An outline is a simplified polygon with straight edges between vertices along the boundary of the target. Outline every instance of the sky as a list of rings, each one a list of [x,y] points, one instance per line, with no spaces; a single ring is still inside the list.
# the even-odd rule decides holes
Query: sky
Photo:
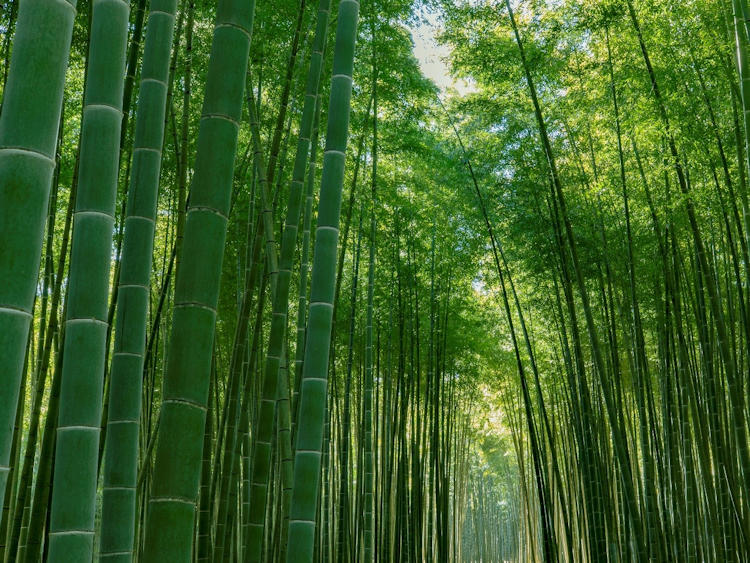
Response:
[[[407,26],[411,31],[414,42],[414,54],[418,61],[423,74],[437,85],[443,93],[449,88],[454,88],[460,96],[472,91],[470,85],[462,79],[455,80],[450,76],[448,60],[450,55],[450,47],[437,43],[436,36],[440,29],[439,14],[435,12],[423,12],[419,21],[411,25]]]

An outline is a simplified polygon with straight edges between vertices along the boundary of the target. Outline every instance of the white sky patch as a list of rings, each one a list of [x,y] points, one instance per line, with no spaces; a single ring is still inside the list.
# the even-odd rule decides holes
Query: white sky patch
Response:
[[[414,54],[419,63],[422,73],[436,84],[443,94],[449,89],[455,89],[458,94],[462,96],[473,91],[474,87],[462,79],[454,79],[449,72],[449,61],[451,50],[449,46],[439,44],[436,38],[440,26],[438,13],[425,11],[418,22],[407,27],[411,31],[414,44]]]

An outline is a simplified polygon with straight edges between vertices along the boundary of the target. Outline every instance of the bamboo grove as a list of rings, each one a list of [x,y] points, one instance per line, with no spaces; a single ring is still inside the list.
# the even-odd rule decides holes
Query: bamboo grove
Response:
[[[750,561],[750,187],[750,7],[746,0],[280,0],[7,0],[0,10],[0,561],[485,562],[516,561]]]

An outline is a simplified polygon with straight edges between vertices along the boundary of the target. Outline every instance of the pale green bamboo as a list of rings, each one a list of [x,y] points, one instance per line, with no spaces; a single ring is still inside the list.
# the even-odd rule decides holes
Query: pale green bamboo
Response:
[[[294,466],[294,480],[290,513],[287,561],[291,563],[304,563],[313,561],[315,531],[326,406],[328,365],[335,281],[336,255],[347,142],[354,56],[359,8],[358,0],[342,0],[339,5],[328,120],[314,252],[308,326],[305,349]]]
[[[36,289],[48,202],[55,163],[55,155],[67,63],[77,0],[27,0],[19,4],[11,60],[3,96],[0,118],[0,281],[0,370],[3,380],[0,390],[0,507],[3,503],[8,475],[12,437],[28,335],[32,317],[32,306]]]

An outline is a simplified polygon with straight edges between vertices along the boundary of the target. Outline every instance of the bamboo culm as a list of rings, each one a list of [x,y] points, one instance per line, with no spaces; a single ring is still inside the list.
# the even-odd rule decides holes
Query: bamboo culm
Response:
[[[328,363],[335,282],[336,255],[349,120],[349,114],[352,85],[352,75],[359,9],[358,0],[342,0],[339,5],[327,130],[313,260],[308,325],[300,395],[299,416],[295,448],[294,479],[290,511],[287,563],[312,562],[318,495],[320,488],[320,471],[326,408]]]

